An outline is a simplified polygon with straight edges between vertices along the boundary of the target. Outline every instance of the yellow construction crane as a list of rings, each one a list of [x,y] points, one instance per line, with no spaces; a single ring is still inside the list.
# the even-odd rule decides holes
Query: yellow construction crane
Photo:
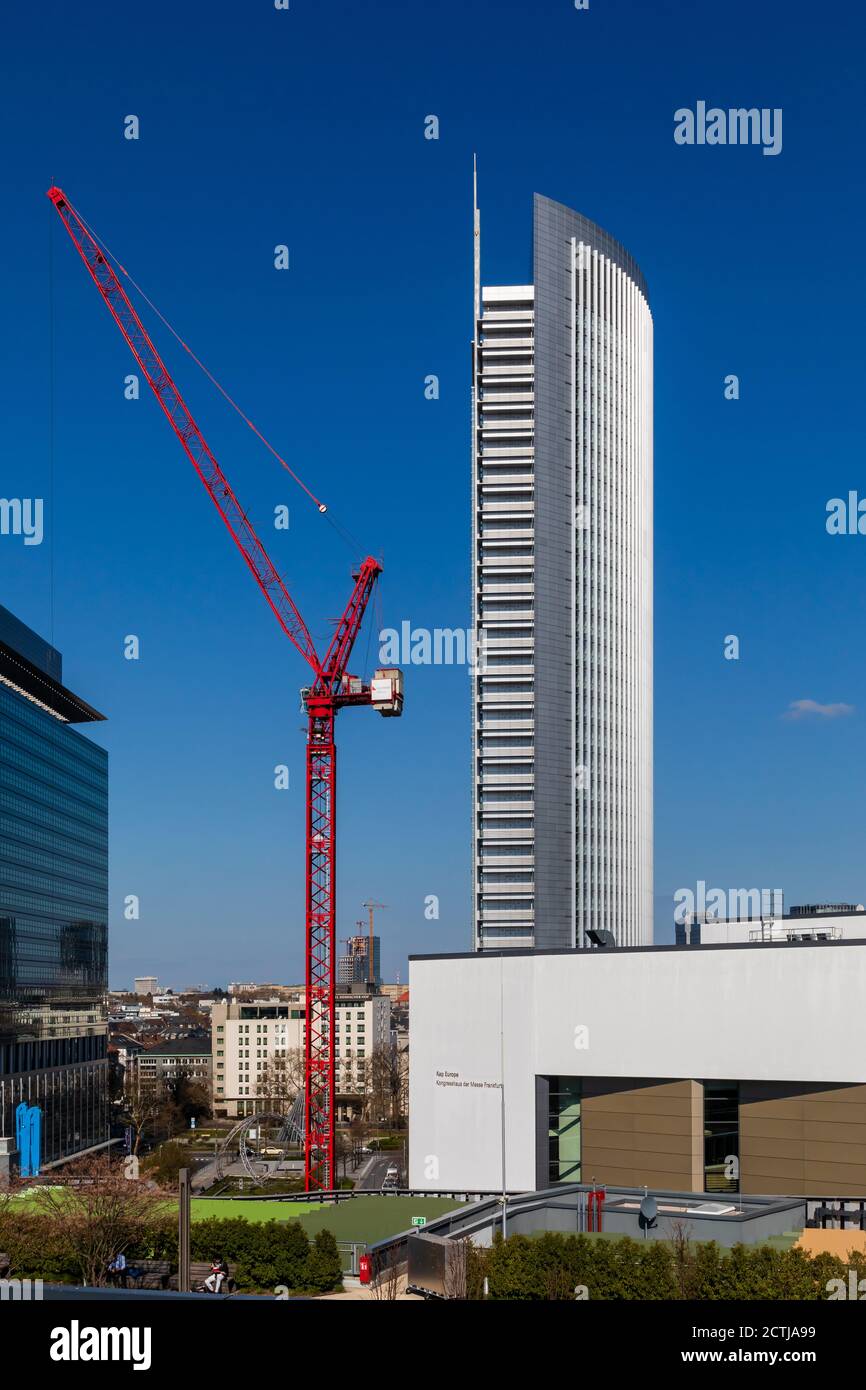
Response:
[[[375,974],[373,948],[374,926],[374,909],[386,909],[389,905],[379,902],[368,900],[361,905],[368,909],[369,927],[368,966],[368,982],[372,990],[375,980]]]

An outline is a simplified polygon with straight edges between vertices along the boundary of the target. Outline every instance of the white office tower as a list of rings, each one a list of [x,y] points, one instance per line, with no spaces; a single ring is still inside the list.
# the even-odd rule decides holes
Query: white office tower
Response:
[[[652,820],[652,322],[644,278],[628,252],[599,227],[559,204],[535,195],[533,285],[481,286],[479,213],[475,218],[475,319],[473,406],[474,619],[480,660],[473,674],[474,944],[477,949],[582,947],[590,931],[609,930],[620,947],[652,942],[653,879]]]

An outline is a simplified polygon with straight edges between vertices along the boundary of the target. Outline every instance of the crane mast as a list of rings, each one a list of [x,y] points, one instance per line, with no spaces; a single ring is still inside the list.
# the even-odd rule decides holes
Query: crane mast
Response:
[[[306,624],[193,417],[100,244],[59,187],[52,187],[47,194],[186,453],[263,593],[282,630],[311,668],[314,681],[301,692],[307,714],[305,909],[306,951],[305,1105],[305,1189],[328,1190],[334,1184],[335,1058],[335,981],[336,749],[333,724],[340,708],[349,705],[371,705],[384,715],[400,715],[403,702],[402,673],[395,668],[378,669],[371,684],[348,674],[348,662],[382,566],[369,555],[353,575],[356,584],[322,661]]]

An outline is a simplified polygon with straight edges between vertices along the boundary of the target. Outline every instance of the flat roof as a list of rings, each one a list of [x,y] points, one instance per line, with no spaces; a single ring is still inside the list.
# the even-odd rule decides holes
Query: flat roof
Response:
[[[0,604],[0,640],[24,657],[45,674],[58,682],[62,682],[62,657],[61,653],[8,609]]]
[[[866,938],[850,938],[839,940],[800,940],[704,943],[687,946],[676,943],[643,946],[564,948],[539,949],[531,948],[495,949],[464,952],[416,954],[409,955],[409,961],[468,960],[497,958],[559,956],[607,957],[627,955],[675,953],[690,958],[702,952],[749,951],[791,949],[813,949],[857,947],[866,948]]]
[[[0,682],[45,708],[66,723],[77,723],[103,721],[106,717],[81,699],[46,671],[0,637]]]

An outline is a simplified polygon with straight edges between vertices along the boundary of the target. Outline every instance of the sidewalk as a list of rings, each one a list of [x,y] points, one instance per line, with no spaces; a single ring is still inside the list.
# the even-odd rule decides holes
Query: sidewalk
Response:
[[[398,1280],[395,1300],[377,1299],[369,1285],[365,1286],[358,1284],[355,1280],[351,1280],[351,1287],[346,1287],[342,1293],[326,1295],[316,1301],[425,1301],[418,1294],[406,1294],[406,1275],[400,1275]]]

